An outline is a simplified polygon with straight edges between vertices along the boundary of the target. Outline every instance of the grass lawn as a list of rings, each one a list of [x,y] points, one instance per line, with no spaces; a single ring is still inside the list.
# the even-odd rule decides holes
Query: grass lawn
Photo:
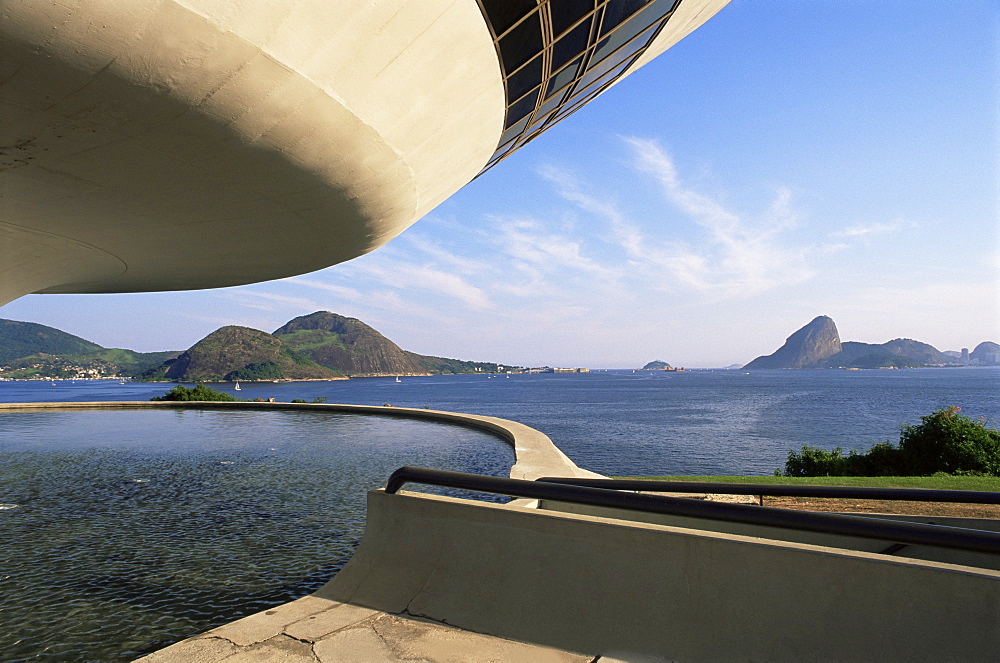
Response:
[[[990,491],[1000,492],[1000,477],[951,476],[903,477],[790,477],[768,476],[662,476],[660,477],[628,477],[626,478],[674,481],[693,481],[731,483],[752,483],[775,484],[889,488],[915,488]]]

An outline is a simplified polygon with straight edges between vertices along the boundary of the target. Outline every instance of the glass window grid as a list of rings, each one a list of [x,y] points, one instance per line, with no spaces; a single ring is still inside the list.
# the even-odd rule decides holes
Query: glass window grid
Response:
[[[617,4],[616,0],[594,0],[594,7],[583,11],[581,15],[558,34],[558,38],[565,37],[585,23],[589,26],[590,37],[587,49],[578,57],[568,56],[569,62],[553,70],[554,48],[553,22],[548,0],[538,0],[538,4],[499,35],[489,26],[503,68],[504,56],[500,49],[502,39],[530,20],[539,21],[543,45],[539,56],[519,54],[515,59],[508,53],[508,61],[524,60],[512,72],[504,72],[505,94],[511,87],[511,79],[519,80],[515,92],[535,84],[514,100],[507,93],[508,105],[504,131],[498,147],[481,174],[541,133],[572,114],[617,80],[649,45],[669,19],[680,0],[649,0],[603,34],[600,27],[606,6]],[[537,62],[540,57],[542,64],[541,79],[537,78]],[[506,0],[479,0],[482,10],[482,5]],[[599,60],[595,54],[602,49]],[[484,16],[490,15],[484,8]]]

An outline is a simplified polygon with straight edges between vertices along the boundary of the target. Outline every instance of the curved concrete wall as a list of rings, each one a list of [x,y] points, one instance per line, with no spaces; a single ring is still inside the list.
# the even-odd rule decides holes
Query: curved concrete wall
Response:
[[[0,190],[0,304],[28,292],[114,292],[204,288],[248,283],[316,270],[368,252],[389,240],[476,175],[491,155],[502,130],[505,95],[493,44],[477,4],[464,0],[354,2],[323,0],[240,1],[232,0],[79,0],[70,4],[38,0],[5,0],[0,9]]]

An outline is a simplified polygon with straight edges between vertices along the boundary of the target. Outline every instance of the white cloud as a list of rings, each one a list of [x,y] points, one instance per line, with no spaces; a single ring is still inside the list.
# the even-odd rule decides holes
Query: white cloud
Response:
[[[585,211],[595,214],[608,222],[612,231],[611,238],[623,248],[631,258],[642,256],[645,241],[639,229],[627,219],[625,215],[611,203],[585,192],[581,183],[567,171],[551,166],[540,169],[541,176],[554,185],[558,194],[565,199],[576,204]]]
[[[907,224],[900,220],[897,220],[890,223],[875,223],[867,225],[858,224],[837,232],[831,233],[831,236],[838,237],[867,237],[875,235],[881,235],[889,233],[893,233],[906,227],[912,227],[913,224]]]
[[[330,292],[339,297],[351,301],[359,301],[365,298],[359,290],[322,281],[298,277],[291,278],[283,279],[283,282],[324,290]]]
[[[439,244],[416,234],[408,236],[409,244],[421,252],[428,258],[464,274],[475,274],[483,271],[483,258],[466,258],[448,250]]]
[[[672,159],[655,141],[633,138],[624,138],[632,152],[634,169],[653,177],[667,199],[681,214],[674,225],[681,225],[685,218],[701,229],[684,237],[672,237],[668,225],[664,224],[651,231],[649,220],[635,222],[609,198],[564,170],[552,167],[543,168],[539,173],[554,186],[558,194],[583,211],[600,217],[612,231],[609,240],[625,251],[631,271],[641,275],[652,288],[673,291],[686,288],[712,300],[752,295],[770,289],[807,280],[815,274],[805,260],[812,247],[798,248],[786,246],[782,241],[786,233],[798,225],[800,219],[792,206],[790,191],[780,190],[759,220],[736,213],[712,198],[685,186]]]
[[[685,187],[671,158],[655,141],[626,137],[625,142],[632,149],[637,169],[652,176],[660,185],[665,197],[706,232],[702,238],[694,237],[692,242],[678,243],[673,250],[663,252],[661,261],[670,268],[678,280],[717,298],[725,298],[750,295],[780,286],[799,283],[812,277],[814,273],[805,260],[810,247],[787,247],[781,240],[782,233],[798,226],[798,216],[790,206],[790,192],[781,189],[764,214],[756,221],[730,210],[712,198]]]
[[[615,276],[615,270],[604,266],[584,254],[584,249],[580,240],[552,232],[542,228],[542,224],[532,219],[503,219],[495,218],[501,249],[508,259],[528,265],[541,272],[552,272],[564,269],[587,273],[604,278]]]
[[[384,260],[379,262],[371,261],[364,264],[357,263],[356,272],[392,288],[399,290],[420,290],[454,298],[475,309],[491,309],[493,305],[484,291],[457,275],[430,265],[417,265],[398,260]]]

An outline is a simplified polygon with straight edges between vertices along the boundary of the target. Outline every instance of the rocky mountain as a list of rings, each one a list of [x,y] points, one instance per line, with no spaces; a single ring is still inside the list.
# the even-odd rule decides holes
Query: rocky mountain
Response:
[[[805,326],[793,333],[778,350],[770,355],[758,357],[743,368],[771,369],[776,368],[809,368],[842,351],[842,344],[834,321],[829,316],[818,316]]]
[[[362,321],[326,311],[320,311],[293,319],[274,332],[275,336],[292,348],[320,364],[352,376],[420,375],[449,373],[496,372],[499,367],[496,363],[475,362],[421,355],[404,350]]]
[[[430,372],[416,359],[417,355],[408,354],[376,330],[359,320],[323,311],[293,319],[274,332],[274,336],[291,348],[300,352],[319,364],[336,369],[350,375],[403,375],[426,374]]]
[[[910,339],[895,339],[882,344],[872,344],[857,342],[843,342],[841,352],[816,363],[815,367],[852,367],[861,368],[894,367],[901,368],[935,365],[945,365],[955,363],[952,358],[939,351],[931,345]]]
[[[743,368],[906,368],[928,366],[957,365],[962,364],[955,357],[939,351],[931,345],[910,339],[900,338],[881,344],[873,344],[849,341],[841,342],[834,321],[826,316],[819,316],[789,337],[783,346],[771,355],[758,357]],[[977,348],[990,346],[990,342],[980,344]],[[989,364],[985,360],[974,363]],[[987,349],[982,355],[989,354]]]
[[[969,355],[970,359],[975,363],[979,365],[1000,365],[1000,345],[994,342],[986,341],[977,345],[973,351]]]
[[[343,377],[343,373],[321,365],[286,345],[281,339],[262,331],[240,326],[227,326],[216,330],[176,357],[140,375],[138,379],[187,382],[229,380],[328,379]]]

